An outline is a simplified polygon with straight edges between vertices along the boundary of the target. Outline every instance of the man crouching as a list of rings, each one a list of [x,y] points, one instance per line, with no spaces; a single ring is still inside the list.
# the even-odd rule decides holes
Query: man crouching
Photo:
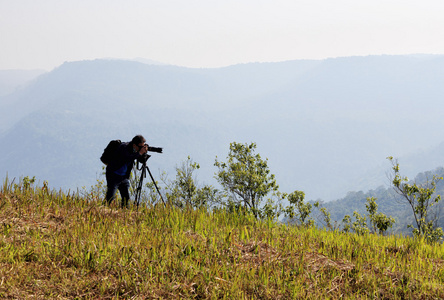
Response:
[[[106,200],[108,204],[111,204],[115,197],[117,189],[119,190],[122,200],[121,207],[123,208],[128,207],[129,195],[129,188],[130,184],[129,179],[132,168],[135,160],[140,160],[147,153],[148,149],[145,138],[141,135],[136,135],[131,142],[124,142],[119,145],[112,160],[109,163],[106,168],[106,175],[107,187]]]

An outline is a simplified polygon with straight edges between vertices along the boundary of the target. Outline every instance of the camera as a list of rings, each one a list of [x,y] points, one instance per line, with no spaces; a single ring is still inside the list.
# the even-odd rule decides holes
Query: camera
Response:
[[[146,144],[148,147],[148,151],[152,152],[161,153],[162,153],[163,149],[164,148],[158,147],[152,147]]]
[[[150,152],[162,153],[163,149],[162,147],[152,147],[147,144],[145,144]],[[145,153],[137,160],[142,163],[146,163],[147,161],[147,160],[152,156],[147,153]]]

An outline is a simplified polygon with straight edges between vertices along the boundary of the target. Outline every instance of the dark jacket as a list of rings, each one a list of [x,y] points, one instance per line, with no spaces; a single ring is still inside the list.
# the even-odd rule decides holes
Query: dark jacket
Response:
[[[124,170],[124,174],[119,174],[127,178],[129,178],[135,160],[143,157],[139,153],[133,150],[133,145],[129,142],[124,142],[117,148],[115,159],[108,164],[106,168],[106,174],[113,173],[117,173],[120,171]],[[124,169],[126,165],[126,170]]]

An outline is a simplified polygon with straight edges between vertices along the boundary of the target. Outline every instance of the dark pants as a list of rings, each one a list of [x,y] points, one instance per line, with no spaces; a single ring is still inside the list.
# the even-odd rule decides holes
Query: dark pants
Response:
[[[117,189],[119,190],[122,199],[122,203],[121,204],[122,208],[127,207],[128,207],[128,202],[130,197],[129,194],[129,185],[130,187],[129,179],[123,176],[118,175],[113,173],[106,173],[107,187],[106,200],[109,205],[114,200]]]

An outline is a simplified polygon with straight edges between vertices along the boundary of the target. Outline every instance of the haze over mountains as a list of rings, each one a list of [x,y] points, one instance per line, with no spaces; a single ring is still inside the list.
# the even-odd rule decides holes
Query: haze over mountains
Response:
[[[51,186],[73,189],[94,184],[101,171],[100,154],[110,139],[130,140],[135,134],[143,134],[151,145],[164,147],[164,154],[153,154],[149,164],[154,176],[159,179],[159,170],[166,171],[172,179],[175,175],[174,167],[190,156],[202,166],[197,175],[198,181],[214,184],[214,159],[225,160],[230,142],[257,143],[259,155],[269,159],[270,171],[275,174],[282,191],[304,190],[308,199],[332,200],[343,196],[349,191],[366,190],[389,184],[385,174],[391,168],[385,157],[390,156],[400,157],[401,171],[412,177],[419,172],[442,166],[444,159],[443,101],[444,89],[444,56],[370,56],[315,60],[300,60],[277,63],[253,63],[214,69],[194,69],[164,65],[151,65],[133,61],[105,60],[70,62],[38,77],[27,85],[0,97],[0,171],[2,177],[36,176],[40,181],[48,180]]]
[[[11,93],[20,88],[20,87],[36,77],[46,72],[47,71],[41,70],[0,70],[0,97]]]

